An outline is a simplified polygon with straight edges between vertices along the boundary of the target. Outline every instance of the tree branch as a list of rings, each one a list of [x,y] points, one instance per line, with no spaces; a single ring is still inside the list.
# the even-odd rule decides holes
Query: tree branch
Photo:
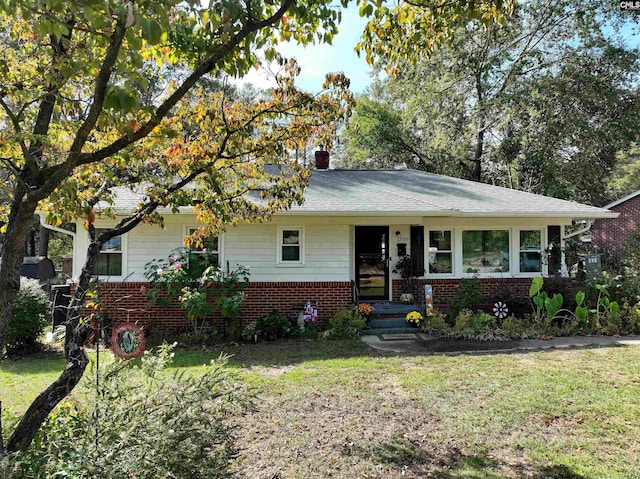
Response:
[[[78,130],[75,138],[69,152],[71,157],[80,153],[90,133],[93,129],[103,109],[106,93],[113,68],[117,60],[118,54],[121,48],[126,30],[125,25],[126,20],[123,15],[116,23],[115,30],[110,38],[110,42],[100,69],[95,81],[95,87],[93,97],[93,101],[83,124]]]

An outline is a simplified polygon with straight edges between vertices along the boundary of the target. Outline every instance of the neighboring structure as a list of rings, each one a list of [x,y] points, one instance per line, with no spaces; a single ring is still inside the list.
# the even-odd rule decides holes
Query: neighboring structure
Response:
[[[275,308],[294,318],[305,301],[317,301],[320,317],[326,317],[341,308],[348,307],[358,296],[361,301],[398,300],[402,287],[408,283],[392,272],[397,261],[405,254],[411,255],[416,271],[423,271],[418,284],[433,284],[435,305],[442,308],[454,296],[461,278],[477,276],[482,280],[487,295],[503,284],[514,285],[524,291],[528,289],[532,276],[548,274],[547,250],[550,243],[562,243],[565,226],[577,219],[615,218],[617,214],[603,209],[509,189],[411,170],[314,170],[311,176],[304,205],[278,215],[270,223],[241,225],[230,229],[210,244],[217,250],[221,268],[228,269],[238,264],[250,265],[251,279],[247,289],[243,312],[245,320],[254,319]],[[99,271],[103,279],[108,279],[111,297],[121,297],[119,308],[138,309],[128,319],[153,320],[157,326],[174,327],[181,317],[179,308],[149,308],[143,293],[145,264],[155,258],[166,258],[172,249],[182,246],[184,237],[198,226],[193,215],[167,213],[164,231],[157,226],[141,225],[129,233],[106,244],[99,260]],[[75,235],[73,277],[78,276],[86,255],[88,236],[79,222]],[[134,211],[141,197],[124,191],[115,205],[119,215]],[[109,220],[96,220],[97,227],[110,225]]]
[[[640,190],[639,190],[607,205],[604,208],[620,214],[617,218],[598,219],[593,225],[591,231],[591,243],[597,252],[605,252],[610,254],[615,258],[620,259],[627,241],[640,223]]]

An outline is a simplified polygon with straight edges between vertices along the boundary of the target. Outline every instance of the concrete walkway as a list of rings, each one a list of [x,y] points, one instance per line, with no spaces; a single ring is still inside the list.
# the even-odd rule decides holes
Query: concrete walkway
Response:
[[[395,353],[426,354],[492,354],[536,351],[552,349],[627,346],[640,346],[640,336],[584,336],[560,337],[547,340],[537,339],[528,339],[516,341],[495,341],[487,342],[436,338],[424,334],[382,335],[362,336],[361,339],[371,347],[378,350]]]

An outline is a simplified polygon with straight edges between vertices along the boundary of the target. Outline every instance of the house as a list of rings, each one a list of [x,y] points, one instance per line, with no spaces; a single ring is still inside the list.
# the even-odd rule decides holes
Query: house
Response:
[[[640,190],[639,190],[603,207],[619,214],[619,216],[615,218],[600,219],[595,221],[591,229],[591,242],[598,252],[606,252],[610,254],[615,258],[620,259],[624,251],[625,244],[636,230],[640,222]]]
[[[504,188],[412,170],[319,170],[312,173],[303,204],[276,216],[270,223],[241,225],[228,230],[218,238],[210,238],[210,247],[216,250],[221,268],[233,268],[235,264],[250,265],[251,279],[247,287],[243,315],[245,319],[256,318],[275,308],[294,318],[306,301],[317,301],[320,317],[326,317],[339,309],[347,307],[357,298],[362,301],[398,300],[407,280],[392,271],[403,255],[410,255],[421,285],[432,284],[435,306],[443,308],[454,295],[461,278],[477,276],[482,282],[486,294],[491,294],[501,285],[512,285],[527,292],[532,276],[549,274],[548,250],[551,244],[562,245],[565,227],[578,219],[616,218],[617,214],[604,209]],[[163,231],[157,226],[143,225],[105,245],[99,260],[99,268],[110,295],[103,302],[119,297],[118,307],[127,312],[118,319],[151,320],[167,329],[176,326],[182,315],[177,305],[173,308],[149,307],[143,293],[145,264],[155,258],[166,258],[171,250],[184,244],[182,239],[198,226],[192,214],[167,214]],[[88,236],[79,222],[74,239],[73,278],[78,276],[86,254]],[[134,210],[140,198],[124,191],[114,206],[120,215]],[[96,221],[96,227],[109,224],[107,219]]]

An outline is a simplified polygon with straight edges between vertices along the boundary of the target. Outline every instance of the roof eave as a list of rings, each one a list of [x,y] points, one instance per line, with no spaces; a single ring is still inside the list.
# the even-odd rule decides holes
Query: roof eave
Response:
[[[639,195],[640,195],[640,190],[637,191],[632,193],[609,204],[608,204],[602,208],[606,209],[609,209],[632,199]]]
[[[521,212],[472,212],[450,211],[429,212],[421,211],[343,211],[309,210],[290,210],[278,214],[284,216],[393,216],[399,216],[446,217],[517,217],[540,218],[559,218],[586,219],[598,219],[617,218],[620,213],[607,211],[597,212],[553,212],[543,213]]]

